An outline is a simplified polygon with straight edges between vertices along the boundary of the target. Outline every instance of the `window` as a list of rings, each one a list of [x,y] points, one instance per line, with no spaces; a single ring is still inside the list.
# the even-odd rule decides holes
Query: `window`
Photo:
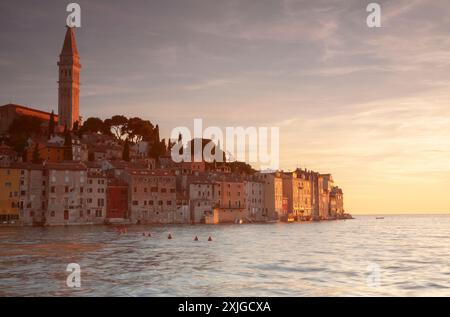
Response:
[[[138,201],[135,200],[131,203],[135,206],[137,206],[138,205]]]
[[[67,186],[65,186],[65,193],[68,193],[69,191],[69,187]]]
[[[69,211],[68,210],[64,210],[64,220],[69,220]]]
[[[51,217],[55,217],[55,211],[51,211]]]
[[[170,201],[167,201],[167,206],[171,206],[172,205],[172,201],[168,200]]]

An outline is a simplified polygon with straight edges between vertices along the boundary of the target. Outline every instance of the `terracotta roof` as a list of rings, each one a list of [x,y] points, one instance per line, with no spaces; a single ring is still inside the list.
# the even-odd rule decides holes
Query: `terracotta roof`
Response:
[[[9,103],[11,104],[7,104],[0,106],[0,110],[2,108],[14,108],[26,110],[32,111],[48,115],[49,115],[50,117],[51,113],[37,109],[21,105],[17,104],[15,104]],[[58,115],[56,114],[54,114],[55,121],[57,121]]]
[[[18,162],[13,164],[14,168],[30,170],[43,170],[44,168],[45,167],[41,164],[37,164],[30,162]]]
[[[65,162],[55,163],[45,163],[44,165],[46,169],[53,170],[85,170],[87,169],[86,165],[80,162],[63,161]]]
[[[154,176],[175,176],[171,171],[165,170],[157,170],[139,169],[135,169],[131,168],[126,170],[132,175]]]

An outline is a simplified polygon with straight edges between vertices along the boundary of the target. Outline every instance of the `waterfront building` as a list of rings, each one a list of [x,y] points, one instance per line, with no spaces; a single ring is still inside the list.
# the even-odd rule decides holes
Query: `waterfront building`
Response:
[[[129,206],[128,197],[128,185],[124,182],[112,177],[107,178],[106,201],[107,206],[106,209],[106,217],[109,222],[120,221],[124,221],[125,219],[129,219],[129,215],[128,210]]]
[[[331,174],[320,174],[318,180],[319,178],[319,215],[321,219],[327,219],[331,217],[330,210],[329,199],[331,190],[333,186],[334,182]]]
[[[47,186],[48,178],[45,170],[43,164],[35,164],[27,162],[18,164],[17,167],[20,168],[20,198],[19,205],[21,222],[26,225],[41,225],[46,223],[47,193]]]
[[[62,163],[48,163],[44,165],[48,176],[48,205],[46,215],[47,224],[52,225],[58,225],[81,224],[90,223],[92,216],[85,213],[86,206],[85,201],[85,191],[87,183],[87,168],[83,163],[77,162],[66,162]]]
[[[341,188],[334,186],[331,191],[330,194],[330,214],[334,217],[341,217],[345,214],[344,213],[343,192]]]
[[[301,202],[302,198],[302,187],[303,183],[301,178],[299,178],[296,172],[282,172],[281,176],[283,184],[282,187],[283,192],[283,196],[287,198],[287,214],[283,214],[282,217],[285,221],[289,217],[293,217],[297,219],[301,218],[302,216]]]
[[[283,184],[280,172],[264,173],[266,172],[258,172],[256,175],[257,179],[263,182],[264,186],[264,195],[265,213],[267,216],[268,220],[277,220],[282,213],[283,209]]]
[[[200,180],[195,180],[189,183],[189,190],[190,212],[190,223],[205,223],[205,216],[212,214],[214,206],[214,182],[206,179],[198,179]]]
[[[20,182],[20,169],[16,167],[0,167],[0,224],[5,223],[18,222],[19,218],[19,204]]]
[[[219,213],[217,217],[219,223],[241,222],[249,221],[248,215],[245,206],[245,193],[244,182],[238,177],[228,176],[230,177],[221,177],[215,180],[213,193],[214,195],[215,209],[213,212]]]
[[[126,170],[122,174],[122,179],[129,185],[130,217],[133,223],[179,223],[189,221],[183,218],[189,215],[178,215],[176,212],[176,179],[174,174],[168,171],[162,170],[136,169],[131,168]]]
[[[81,194],[85,194],[80,196],[80,201],[83,208],[80,212],[80,217],[84,222],[88,223],[97,224],[105,222],[106,214],[106,193],[108,184],[107,182],[107,178],[105,173],[92,172],[87,172],[87,183],[85,187],[80,187]]]
[[[264,186],[263,182],[259,181],[252,177],[247,178],[249,179],[244,180],[244,189],[245,195],[244,202],[247,210],[247,214],[250,219],[257,222],[263,221],[267,219],[267,214],[265,213],[264,194]]]

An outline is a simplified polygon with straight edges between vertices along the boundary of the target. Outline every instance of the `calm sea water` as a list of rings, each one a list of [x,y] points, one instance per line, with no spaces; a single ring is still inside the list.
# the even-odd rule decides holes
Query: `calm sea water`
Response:
[[[112,227],[102,226],[34,228],[0,228],[0,296],[351,296],[374,295],[389,296],[450,296],[450,216],[388,216],[378,220],[373,216],[358,216],[353,220],[312,223],[233,225],[205,226],[131,226],[127,234],[119,235]],[[77,262],[81,267],[81,289],[71,289],[66,286],[66,265]],[[142,237],[143,231],[152,231],[153,237]],[[174,236],[172,240],[166,239],[169,232]],[[192,241],[196,234],[201,241]],[[213,242],[206,241],[211,234]]]

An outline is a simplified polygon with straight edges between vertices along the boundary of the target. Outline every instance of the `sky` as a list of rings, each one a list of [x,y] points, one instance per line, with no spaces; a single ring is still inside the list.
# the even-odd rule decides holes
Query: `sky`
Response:
[[[162,137],[168,136],[173,128],[180,126],[193,127],[193,118],[202,118],[205,126],[280,127],[280,167],[288,171],[300,167],[333,174],[336,184],[343,188],[346,210],[353,213],[450,213],[450,57],[450,2],[446,0],[377,0],[381,7],[381,28],[369,28],[366,24],[368,0],[226,0],[77,1],[81,7],[81,26],[76,32],[81,65],[80,113],[85,118],[93,116],[105,118],[115,114],[138,116],[159,124]],[[57,61],[63,42],[68,1],[2,1],[0,5],[0,105],[12,102],[51,111],[57,109]]]

